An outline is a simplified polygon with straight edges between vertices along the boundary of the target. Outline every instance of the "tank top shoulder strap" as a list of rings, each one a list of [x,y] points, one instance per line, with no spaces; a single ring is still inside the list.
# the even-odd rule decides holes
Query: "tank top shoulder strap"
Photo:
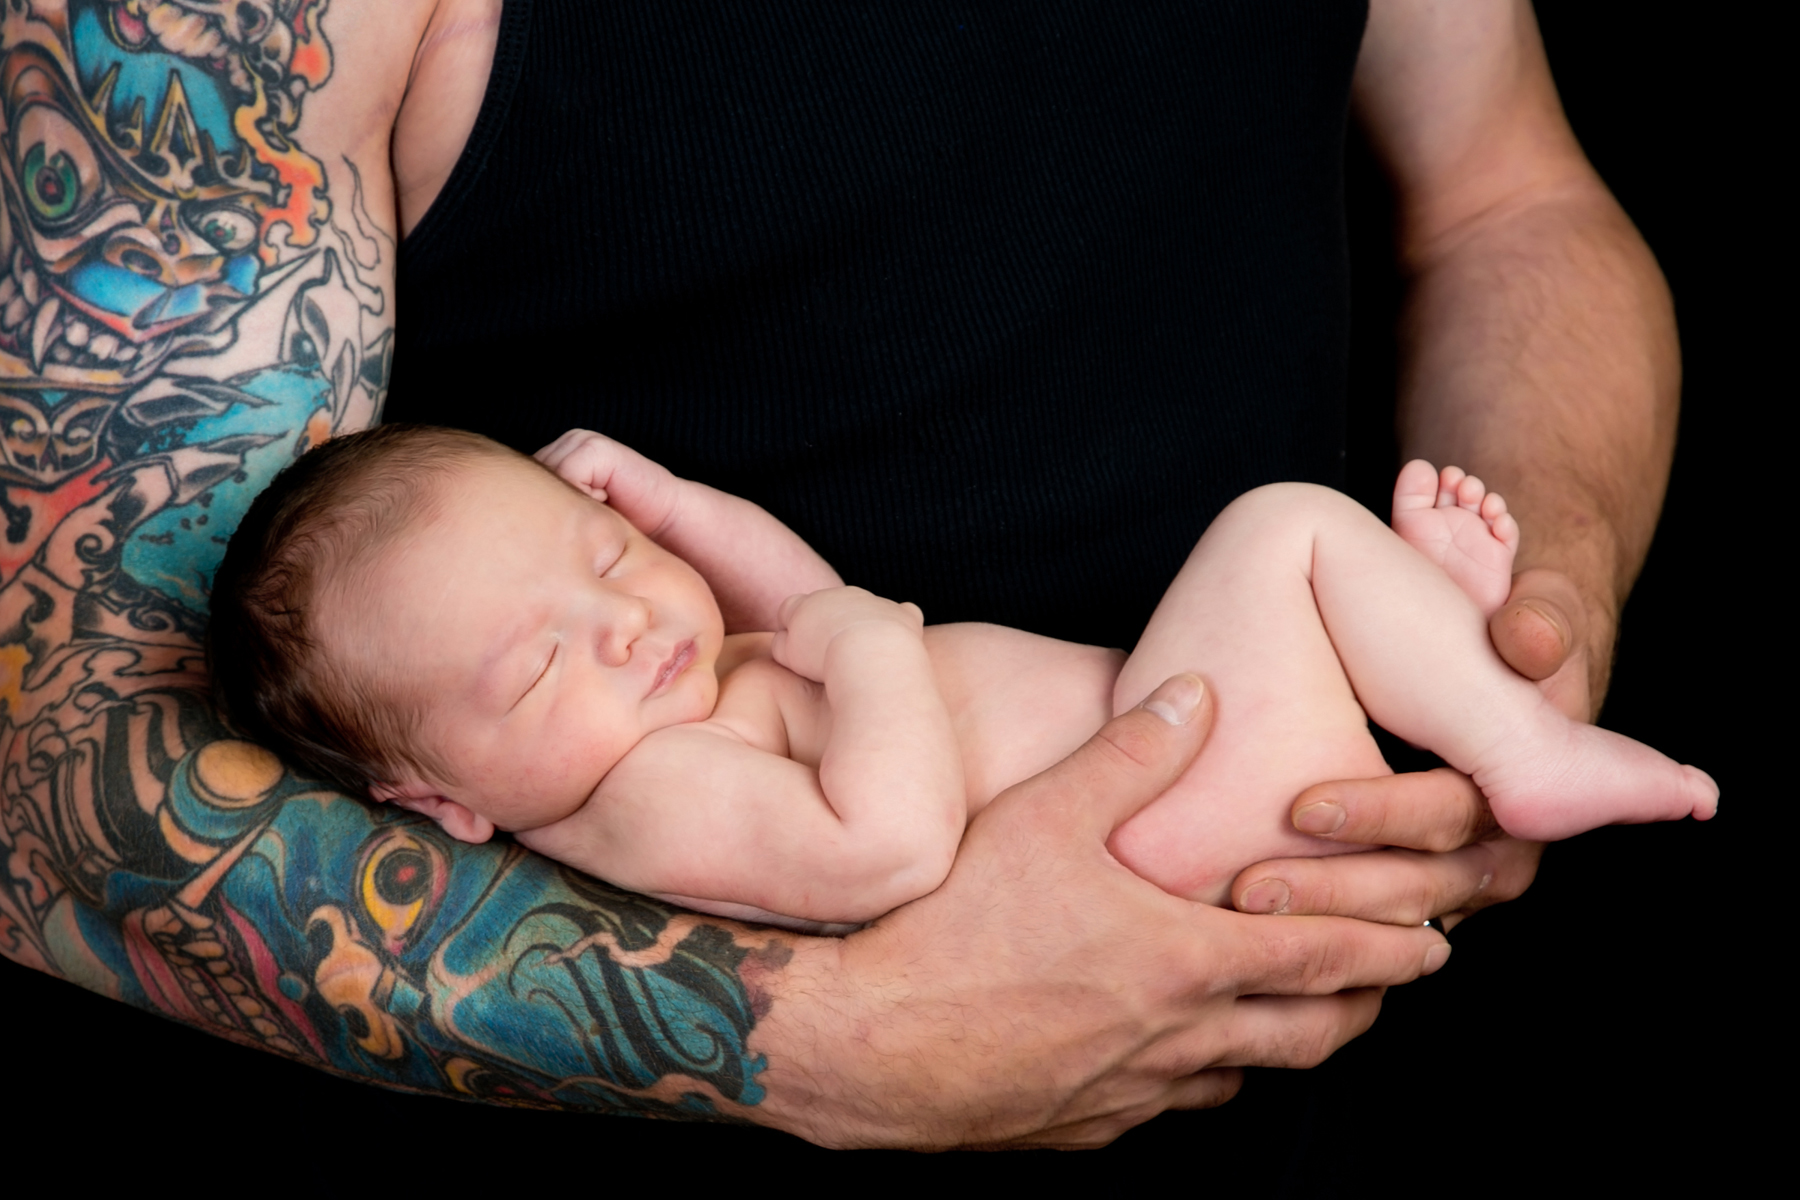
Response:
[[[464,149],[436,200],[400,245],[399,269],[403,274],[407,265],[427,263],[444,242],[445,230],[454,229],[459,209],[478,185],[508,119],[515,92],[525,64],[533,0],[504,0],[493,62],[479,112]]]

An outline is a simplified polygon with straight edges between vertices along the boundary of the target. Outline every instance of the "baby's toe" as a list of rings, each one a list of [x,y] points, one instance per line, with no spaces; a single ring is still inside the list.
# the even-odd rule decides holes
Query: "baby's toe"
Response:
[[[1684,782],[1693,802],[1691,814],[1696,820],[1708,820],[1717,814],[1720,788],[1709,774],[1690,765],[1683,765]]]
[[[1438,490],[1438,471],[1429,463],[1421,459],[1414,459],[1405,464],[1397,479],[1394,498],[1394,510],[1398,512],[1432,508],[1436,506]]]
[[[1487,494],[1485,486],[1478,477],[1468,475],[1461,480],[1457,488],[1457,506],[1472,513],[1478,513],[1484,498]]]
[[[1516,553],[1520,540],[1520,527],[1510,513],[1503,512],[1491,522],[1491,530],[1495,538],[1509,550]]]
[[[1437,507],[1446,508],[1456,507],[1458,503],[1458,489],[1467,474],[1459,467],[1452,465],[1444,467],[1440,474],[1438,485]]]

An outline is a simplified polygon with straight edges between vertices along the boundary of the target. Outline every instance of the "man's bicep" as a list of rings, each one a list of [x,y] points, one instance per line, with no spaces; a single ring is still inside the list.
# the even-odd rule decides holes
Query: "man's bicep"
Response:
[[[1358,59],[1354,92],[1357,111],[1374,147],[1395,179],[1405,249],[1415,252],[1474,216],[1545,189],[1599,185],[1564,117],[1529,0],[1473,0],[1448,4],[1433,0],[1372,0],[1368,25]]]

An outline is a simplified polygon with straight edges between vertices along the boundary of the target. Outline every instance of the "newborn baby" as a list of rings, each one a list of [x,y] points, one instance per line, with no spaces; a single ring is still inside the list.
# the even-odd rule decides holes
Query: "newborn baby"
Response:
[[[544,453],[559,472],[471,433],[387,425],[313,449],[260,496],[232,540],[215,586],[208,654],[224,708],[245,731],[350,790],[424,813],[467,842],[507,829],[524,845],[619,885],[709,913],[820,931],[846,930],[934,889],[946,876],[968,818],[1001,790],[1054,764],[1174,672],[1199,672],[1214,692],[1218,721],[1205,750],[1176,787],[1115,833],[1112,851],[1131,868],[1177,894],[1217,903],[1244,864],[1325,849],[1287,827],[1287,806],[1313,782],[1387,774],[1367,727],[1367,716],[1475,778],[1508,833],[1555,839],[1603,824],[1713,815],[1718,791],[1709,777],[1622,736],[1567,719],[1495,655],[1485,619],[1505,601],[1519,531],[1500,499],[1457,470],[1408,463],[1396,488],[1393,530],[1341,494],[1308,484],[1271,484],[1237,499],[1204,534],[1130,656],[984,624],[924,626],[919,608],[841,586],[788,597],[771,632],[727,634],[715,596],[698,573],[599,500],[621,460],[660,470],[599,435],[573,432]],[[706,489],[726,543],[771,562],[811,555],[797,537],[760,508]],[[698,489],[663,472],[664,487]]]

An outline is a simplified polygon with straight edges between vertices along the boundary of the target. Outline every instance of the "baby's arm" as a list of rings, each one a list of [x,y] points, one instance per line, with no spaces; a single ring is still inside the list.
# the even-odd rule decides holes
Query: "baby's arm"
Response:
[[[829,923],[866,921],[935,889],[947,874],[967,818],[959,748],[922,643],[920,612],[855,589],[841,588],[789,599],[773,651],[786,668],[765,658],[748,663],[726,676],[713,719],[652,733],[614,769],[588,804],[566,821],[517,835],[527,846],[622,886],[743,920],[769,914]],[[829,707],[816,696],[822,681]]]
[[[837,573],[793,531],[755,503],[673,475],[669,470],[598,432],[570,430],[534,456],[564,479],[611,506],[645,534],[692,565],[708,581],[720,605],[728,632],[773,630],[781,600],[796,592],[841,586]]]
[[[818,774],[823,793],[850,839],[906,848],[905,882],[888,886],[889,893],[906,900],[934,889],[947,873],[967,820],[967,800],[959,744],[922,639],[923,617],[916,605],[891,602],[858,588],[840,587],[789,597],[781,606],[771,652],[776,661],[801,677],[824,684],[830,721],[818,754]]]

